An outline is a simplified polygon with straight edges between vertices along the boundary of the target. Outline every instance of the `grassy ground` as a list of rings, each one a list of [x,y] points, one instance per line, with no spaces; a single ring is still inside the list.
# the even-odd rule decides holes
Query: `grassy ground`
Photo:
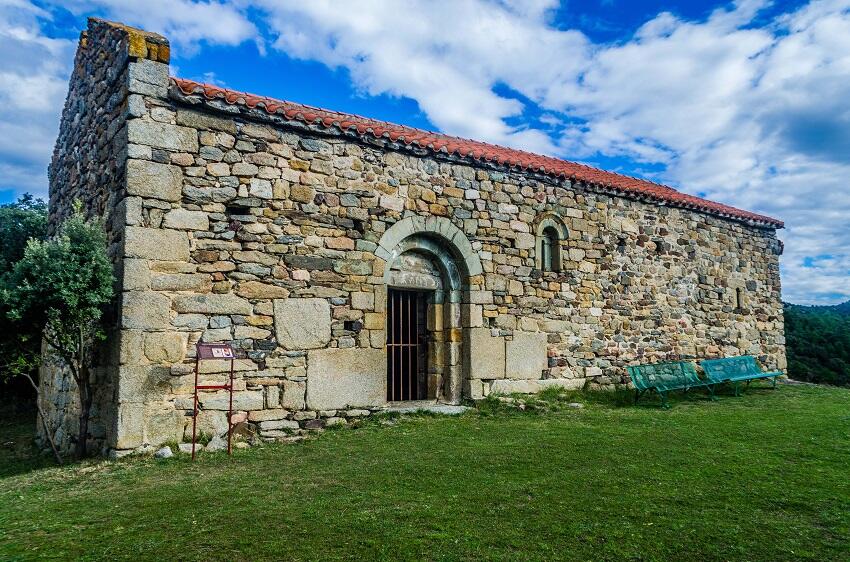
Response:
[[[714,404],[701,397],[674,400],[672,410],[617,404],[616,400],[586,397],[584,410],[560,409],[546,413],[510,410],[497,403],[458,418],[414,417],[384,425],[372,422],[357,429],[332,430],[309,442],[237,451],[233,458],[220,454],[206,455],[193,465],[185,458],[88,462],[62,468],[49,467],[49,459],[31,459],[20,448],[22,424],[0,424],[0,559],[272,560],[356,559],[515,560],[850,560],[850,390],[809,386],[781,386],[778,390],[752,389],[743,398],[724,397]]]

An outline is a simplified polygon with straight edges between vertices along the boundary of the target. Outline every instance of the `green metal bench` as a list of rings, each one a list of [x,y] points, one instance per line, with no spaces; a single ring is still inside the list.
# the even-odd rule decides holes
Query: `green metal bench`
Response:
[[[660,363],[626,367],[636,390],[635,404],[645,392],[654,391],[660,396],[664,408],[670,407],[667,401],[667,394],[674,390],[682,390],[686,392],[693,388],[704,387],[708,389],[711,399],[714,400],[714,381],[700,379],[693,363],[687,362],[664,362]]]
[[[748,384],[753,380],[773,378],[773,388],[776,388],[776,379],[784,374],[780,371],[763,372],[753,356],[739,356],[717,359],[702,360],[700,364],[709,380],[717,384],[726,383],[733,383],[735,390],[735,395],[740,396],[739,386],[742,381]]]

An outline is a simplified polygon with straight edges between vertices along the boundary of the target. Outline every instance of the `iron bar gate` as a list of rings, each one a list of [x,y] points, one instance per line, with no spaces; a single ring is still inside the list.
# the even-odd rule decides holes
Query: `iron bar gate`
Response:
[[[427,398],[427,292],[390,289],[388,290],[387,311],[387,400],[392,401],[422,400]]]

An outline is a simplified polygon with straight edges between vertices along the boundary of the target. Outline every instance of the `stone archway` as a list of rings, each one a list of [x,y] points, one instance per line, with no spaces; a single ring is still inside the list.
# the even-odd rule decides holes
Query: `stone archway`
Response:
[[[374,254],[386,262],[383,290],[391,288],[428,291],[428,356],[429,398],[451,403],[459,403],[462,397],[463,377],[463,333],[461,319],[461,307],[469,302],[469,278],[483,271],[479,257],[462,231],[445,218],[412,216],[399,221],[384,233]]]

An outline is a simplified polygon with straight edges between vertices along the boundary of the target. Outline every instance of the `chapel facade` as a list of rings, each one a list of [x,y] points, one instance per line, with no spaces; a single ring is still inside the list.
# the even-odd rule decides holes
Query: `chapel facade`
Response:
[[[196,342],[230,342],[238,352],[234,419],[252,424],[265,439],[342,423],[400,402],[459,403],[497,393],[534,392],[546,388],[616,387],[629,384],[626,365],[672,359],[754,354],[769,369],[785,369],[782,304],[780,298],[778,220],[681,193],[672,188],[552,158],[169,77],[169,43],[162,36],[93,18],[81,38],[50,172],[50,221],[53,229],[79,199],[89,215],[103,217],[118,282],[108,341],[99,354],[91,442],[105,453],[119,455],[190,437]],[[74,383],[60,365],[47,361],[40,381],[63,448],[77,438]],[[226,431],[227,393],[202,394],[198,427],[208,435]],[[226,382],[228,362],[202,362],[201,379],[209,384]]]

